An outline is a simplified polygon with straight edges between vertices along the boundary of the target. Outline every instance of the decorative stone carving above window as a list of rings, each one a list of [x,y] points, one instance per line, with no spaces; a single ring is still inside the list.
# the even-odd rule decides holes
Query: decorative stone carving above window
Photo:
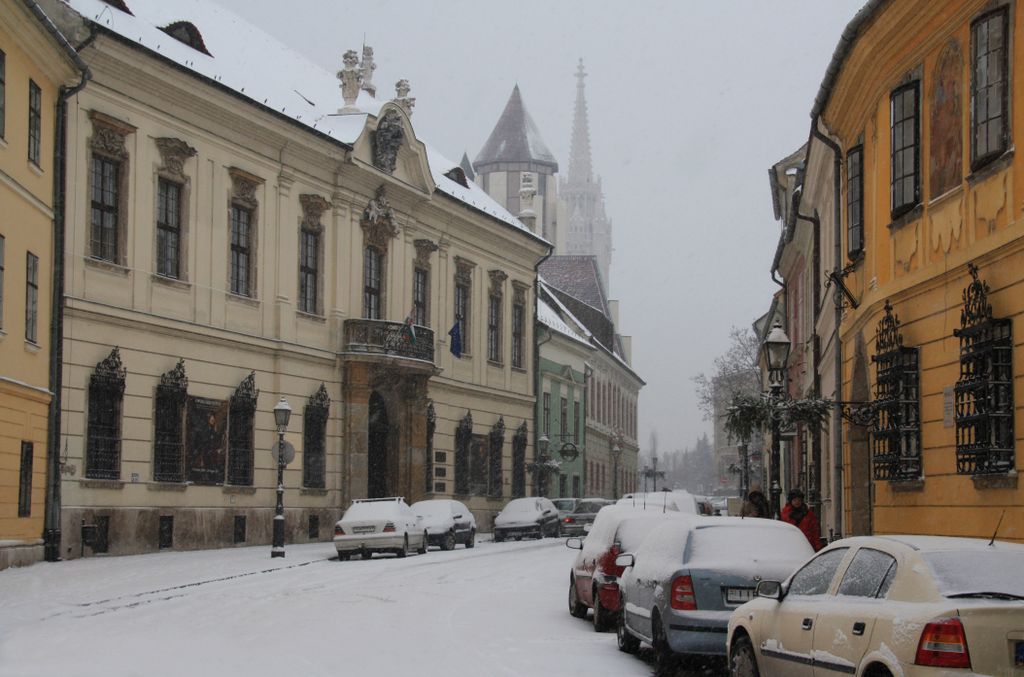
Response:
[[[183,140],[169,137],[163,137],[154,139],[161,156],[162,164],[161,171],[181,181],[185,181],[184,162],[197,154],[196,150]]]
[[[499,299],[503,297],[503,286],[508,277],[508,275],[503,271],[499,269],[488,270],[491,284],[490,291],[490,295],[499,298]]]
[[[408,79],[400,79],[396,84],[396,98],[392,100],[404,109],[407,115],[411,117],[413,108],[417,98],[408,96],[411,88]]]
[[[235,167],[231,167],[228,169],[232,182],[232,201],[251,209],[257,208],[258,204],[256,197],[256,191],[259,186],[264,183],[263,179],[255,175]]]
[[[96,111],[91,111],[90,116],[93,128],[93,134],[90,140],[90,146],[93,151],[118,159],[127,159],[128,155],[126,144],[126,137],[135,132],[136,127],[112,117]]]
[[[455,280],[457,284],[471,285],[472,281],[472,272],[476,264],[460,256],[455,256],[455,266],[456,264]]]
[[[430,258],[432,253],[438,250],[438,245],[429,239],[418,239],[414,241],[414,246],[416,250],[415,266],[425,269],[430,269]]]
[[[394,212],[386,195],[386,187],[382,184],[377,190],[374,198],[370,200],[362,215],[361,222],[367,244],[379,247],[386,250],[390,240],[397,236],[400,231],[396,223]]]
[[[380,120],[374,135],[374,153],[373,162],[376,167],[389,174],[393,173],[397,165],[398,152],[404,139],[405,133],[401,115],[396,111],[392,109],[386,112]]]
[[[517,304],[525,304],[526,300],[526,294],[529,288],[529,286],[519,281],[513,280],[512,284],[513,288],[513,302]]]
[[[312,194],[301,194],[299,197],[301,206],[303,211],[303,223],[306,228],[320,232],[323,230],[321,219],[322,214],[333,205],[320,195]]]

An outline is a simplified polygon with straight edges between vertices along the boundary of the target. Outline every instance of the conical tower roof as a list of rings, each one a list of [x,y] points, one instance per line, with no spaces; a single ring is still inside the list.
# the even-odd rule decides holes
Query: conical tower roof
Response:
[[[474,168],[478,173],[486,171],[487,165],[502,163],[530,163],[547,167],[553,172],[558,172],[558,163],[542,139],[538,129],[525,107],[518,85],[516,85],[494,129],[473,163]]]

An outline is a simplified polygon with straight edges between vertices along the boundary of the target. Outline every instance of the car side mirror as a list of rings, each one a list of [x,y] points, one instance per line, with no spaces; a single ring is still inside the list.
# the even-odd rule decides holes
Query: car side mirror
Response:
[[[546,509],[543,514],[548,515],[546,514],[551,514],[552,511],[550,509]]]
[[[625,553],[617,556],[614,562],[616,566],[621,567],[632,567],[635,563],[635,558],[633,554],[629,553]]]
[[[763,580],[758,583],[755,593],[757,597],[762,597],[781,601],[783,597],[783,591],[781,581]]]
[[[566,547],[572,549],[583,550],[583,545],[582,540],[578,537],[571,537],[566,540]]]
[[[461,514],[455,514],[454,517],[454,519],[459,519],[463,518],[463,515]]]

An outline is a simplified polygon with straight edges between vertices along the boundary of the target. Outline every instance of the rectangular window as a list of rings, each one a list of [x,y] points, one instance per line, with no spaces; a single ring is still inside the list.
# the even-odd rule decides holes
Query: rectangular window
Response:
[[[1008,144],[1008,120],[1007,109],[1008,87],[1007,10],[1005,6],[981,16],[971,24],[971,123],[972,171],[1004,153]]]
[[[542,398],[542,414],[543,434],[550,436],[551,401],[551,394],[545,391]]]
[[[29,517],[31,512],[31,501],[32,481],[34,446],[32,442],[26,441],[21,441],[21,456],[19,482],[18,517]]]
[[[320,234],[314,230],[303,228],[300,232],[300,273],[299,306],[301,311],[312,314],[318,314],[318,297],[319,273],[318,269],[320,246]]]
[[[329,409],[310,402],[305,408],[303,427],[303,486],[309,488],[325,488],[326,462],[326,427]]]
[[[158,550],[169,549],[173,547],[173,532],[174,528],[173,521],[173,516],[160,516],[159,520],[158,535]]]
[[[229,456],[228,483],[232,485],[249,486],[253,485],[254,428],[255,401],[245,398],[232,398],[230,409],[228,440]]]
[[[0,138],[5,138],[5,108],[6,70],[6,57],[4,52],[0,49]]]
[[[308,527],[307,536],[310,541],[318,541],[320,536],[320,523],[318,515],[309,515],[308,520]]]
[[[382,295],[382,253],[374,247],[369,246],[364,249],[364,286],[363,319],[382,319],[381,299]]]
[[[847,232],[848,236],[847,251],[849,259],[856,259],[862,253],[864,245],[863,175],[863,146],[856,146],[847,152],[847,204],[848,208],[847,217]]]
[[[35,82],[31,80],[29,81],[28,152],[28,159],[38,167],[41,165],[41,115],[42,109],[41,94],[41,90]]]
[[[429,326],[428,309],[427,305],[429,274],[425,269],[419,268],[414,269],[413,288],[413,320],[416,325],[425,326]]]
[[[567,441],[568,431],[568,400],[564,397],[560,399],[560,434],[561,438],[560,442],[564,442]]]
[[[469,304],[470,290],[468,285],[457,283],[455,287],[455,315],[459,330],[462,346],[462,353],[467,354],[470,352],[469,347],[469,337],[468,333],[469,323]]]
[[[117,263],[118,259],[118,245],[120,185],[121,162],[110,158],[94,155],[91,164],[91,240],[90,253],[91,257]]]
[[[914,81],[893,91],[891,95],[891,213],[894,220],[918,205],[920,193],[919,148],[919,81]]]
[[[578,444],[580,440],[581,412],[581,404],[577,399],[574,403],[574,409],[573,426],[574,430],[573,434],[574,442]]]
[[[184,415],[187,392],[184,388],[170,386],[163,383],[157,385],[155,398],[154,445],[154,463],[153,472],[154,480],[158,482],[181,482],[185,481],[184,470]]]
[[[514,303],[512,310],[512,335],[511,358],[512,367],[522,369],[524,362],[524,336],[525,314],[524,304],[520,303]]]
[[[86,477],[90,479],[102,479],[115,480],[120,479],[121,421],[124,381],[107,375],[94,374],[91,379],[89,389],[86,464]]]
[[[25,319],[26,323],[25,332],[25,339],[32,343],[38,343],[38,307],[39,285],[39,260],[37,256],[28,251],[26,265],[26,286]]]
[[[180,278],[181,205],[181,194],[182,190],[179,184],[160,178],[158,182],[157,221],[157,274],[174,278]]]
[[[489,297],[488,310],[488,360],[492,362],[501,362],[501,298],[497,296],[493,295]]]
[[[234,518],[233,543],[237,544],[246,542],[246,517],[242,515],[236,515]]]
[[[252,210],[239,205],[232,205],[230,214],[231,246],[231,293],[243,296],[252,296],[252,232]]]
[[[3,329],[4,324],[3,319],[4,282],[5,254],[5,237],[0,234],[0,329]]]

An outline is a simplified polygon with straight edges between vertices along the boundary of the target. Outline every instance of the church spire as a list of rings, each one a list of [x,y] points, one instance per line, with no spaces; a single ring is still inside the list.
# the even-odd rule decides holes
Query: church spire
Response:
[[[567,179],[568,183],[590,183],[592,179],[592,168],[588,116],[584,88],[584,79],[587,75],[584,69],[582,57],[580,58],[576,74],[577,82],[577,88],[570,151],[570,159]]]

